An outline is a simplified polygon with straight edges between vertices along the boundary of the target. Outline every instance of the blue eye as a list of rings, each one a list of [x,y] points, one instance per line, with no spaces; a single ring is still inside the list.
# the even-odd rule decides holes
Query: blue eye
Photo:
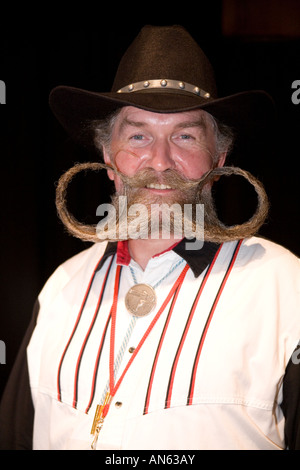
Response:
[[[187,134],[183,134],[180,136],[182,140],[187,140],[192,139],[192,136]]]
[[[143,140],[144,136],[142,135],[135,135],[131,137],[131,139],[136,140]]]

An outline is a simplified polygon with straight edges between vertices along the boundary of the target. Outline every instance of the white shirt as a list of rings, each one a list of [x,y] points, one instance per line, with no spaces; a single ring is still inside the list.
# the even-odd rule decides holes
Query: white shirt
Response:
[[[166,306],[132,362],[113,399],[98,440],[97,449],[284,449],[284,418],[279,405],[282,398],[282,381],[287,365],[300,337],[300,283],[299,260],[284,248],[263,239],[253,237],[240,244],[233,242],[223,244],[211,264],[197,277],[188,269],[176,301]],[[94,271],[107,246],[99,243],[77,255],[59,267],[49,280],[40,295],[40,311],[38,321],[27,351],[31,389],[35,408],[34,449],[89,449],[92,441],[90,432],[97,403],[101,401],[109,376],[111,322],[108,320],[113,297],[117,264],[116,257],[109,256],[93,278]],[[130,336],[115,382],[119,379],[143,337],[185,265],[185,261],[156,287],[157,308],[146,317],[138,319]],[[143,272],[135,262],[130,260],[138,282],[153,285],[166,275],[180,259],[180,255],[171,250],[151,259]],[[132,317],[126,309],[124,299],[129,288],[134,284],[129,267],[126,262],[122,268],[116,318],[115,359]],[[107,272],[108,276],[99,310],[97,306]]]

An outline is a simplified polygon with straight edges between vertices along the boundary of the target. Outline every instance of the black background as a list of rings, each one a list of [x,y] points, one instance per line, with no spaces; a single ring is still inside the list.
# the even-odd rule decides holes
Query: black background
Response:
[[[6,364],[0,364],[0,395],[6,381],[29,319],[34,301],[47,278],[59,264],[88,245],[67,235],[57,217],[54,200],[56,183],[60,175],[77,161],[98,160],[98,156],[73,144],[47,108],[50,89],[61,84],[99,91],[109,91],[120,58],[144,24],[161,25],[180,24],[186,27],[207,54],[215,68],[220,96],[250,89],[264,89],[272,95],[277,105],[278,125],[270,128],[266,139],[252,135],[250,125],[247,143],[235,149],[231,162],[253,173],[263,181],[271,201],[271,209],[268,222],[260,231],[261,235],[285,246],[299,256],[299,164],[300,106],[292,103],[292,82],[300,78],[299,61],[300,37],[271,36],[224,36],[222,28],[222,1],[211,1],[192,4],[165,5],[122,3],[105,8],[100,4],[81,2],[64,7],[53,3],[39,7],[26,4],[21,7],[15,5],[14,11],[2,12],[0,38],[0,79],[6,83],[6,104],[0,107],[1,203],[1,256],[0,339],[6,343]],[[110,188],[104,175],[89,175],[77,177],[70,189],[70,206],[78,218],[88,222],[92,220],[98,205],[109,199]],[[225,202],[220,195],[220,211],[226,220],[236,222],[248,212],[248,189],[237,181],[226,185],[227,197]],[[291,7],[290,16],[295,13]]]

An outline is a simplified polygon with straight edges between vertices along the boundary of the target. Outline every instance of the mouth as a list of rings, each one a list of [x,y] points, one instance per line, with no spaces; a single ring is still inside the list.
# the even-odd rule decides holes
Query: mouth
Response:
[[[170,190],[175,189],[170,186],[165,184],[152,183],[146,186],[147,189],[164,190]]]

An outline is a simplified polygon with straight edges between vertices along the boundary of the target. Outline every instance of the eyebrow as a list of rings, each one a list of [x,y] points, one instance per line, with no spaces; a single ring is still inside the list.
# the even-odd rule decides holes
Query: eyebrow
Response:
[[[143,127],[147,124],[143,122],[133,121],[126,117],[121,121],[119,130],[120,134],[121,134],[124,129],[129,126],[134,127],[142,128]]]
[[[193,121],[184,121],[175,126],[177,128],[183,128],[181,129],[196,127],[203,128],[203,130],[206,130],[207,126],[207,124],[204,118],[200,118],[200,119]]]

